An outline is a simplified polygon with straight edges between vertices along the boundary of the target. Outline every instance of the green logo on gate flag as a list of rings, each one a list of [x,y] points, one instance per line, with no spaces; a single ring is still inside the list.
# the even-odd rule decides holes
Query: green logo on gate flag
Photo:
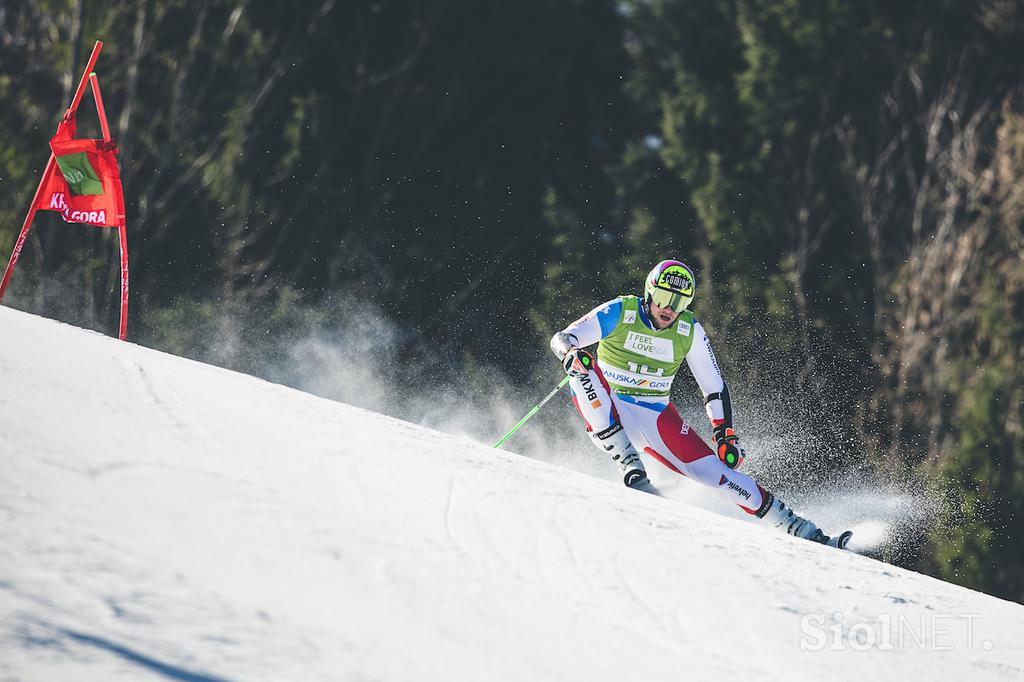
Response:
[[[73,195],[103,195],[104,191],[102,183],[89,162],[85,152],[57,157],[57,162],[61,171],[71,190]]]

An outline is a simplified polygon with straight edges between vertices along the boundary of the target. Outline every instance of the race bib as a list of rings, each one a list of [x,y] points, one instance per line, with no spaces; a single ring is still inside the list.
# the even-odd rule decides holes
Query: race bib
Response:
[[[646,357],[661,361],[670,362],[674,360],[673,344],[671,340],[662,338],[657,338],[646,334],[630,331],[627,336],[624,344],[624,348]]]

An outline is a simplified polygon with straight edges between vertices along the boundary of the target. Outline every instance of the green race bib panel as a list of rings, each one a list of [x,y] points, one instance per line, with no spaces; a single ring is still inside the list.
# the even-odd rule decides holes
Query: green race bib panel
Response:
[[[686,311],[680,314],[675,323],[663,330],[655,331],[644,323],[640,309],[640,299],[634,296],[627,296],[622,299],[621,316],[615,328],[600,343],[598,349],[598,359],[605,377],[614,390],[619,394],[665,396],[669,395],[674,377],[692,344],[694,316],[692,312]]]

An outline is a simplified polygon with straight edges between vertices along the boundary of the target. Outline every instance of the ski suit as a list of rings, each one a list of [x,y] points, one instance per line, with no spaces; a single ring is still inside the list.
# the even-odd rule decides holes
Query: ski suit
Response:
[[[634,296],[623,296],[602,304],[555,335],[551,341],[551,349],[561,359],[571,347],[583,348],[598,343],[597,362],[584,377],[569,379],[573,400],[589,431],[599,433],[619,423],[637,451],[646,453],[671,470],[714,488],[749,513],[762,515],[774,499],[748,475],[727,467],[680,415],[669,396],[673,380],[684,359],[705,396],[705,411],[712,422],[727,421],[731,427],[731,409],[727,390],[705,331],[691,311],[683,311],[672,325],[660,330],[656,329],[645,312],[642,300]]]

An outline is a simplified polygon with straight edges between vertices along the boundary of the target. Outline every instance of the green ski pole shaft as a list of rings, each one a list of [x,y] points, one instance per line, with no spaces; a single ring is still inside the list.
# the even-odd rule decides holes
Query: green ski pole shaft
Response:
[[[570,377],[566,376],[555,389],[550,392],[540,403],[535,406],[503,437],[492,447],[497,448],[531,418],[552,398],[556,395],[558,391],[568,383]]]

